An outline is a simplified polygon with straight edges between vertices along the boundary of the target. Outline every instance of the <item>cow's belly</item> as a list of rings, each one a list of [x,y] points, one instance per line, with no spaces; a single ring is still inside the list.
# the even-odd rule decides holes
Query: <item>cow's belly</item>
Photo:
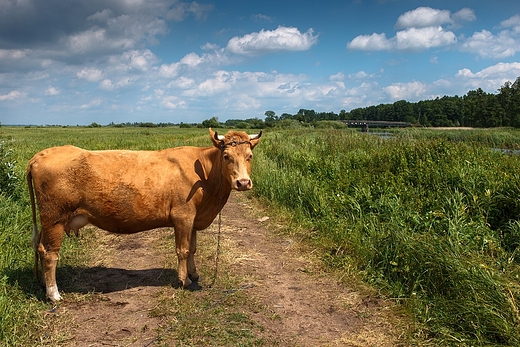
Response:
[[[157,219],[140,219],[122,220],[117,218],[107,219],[89,218],[88,221],[91,224],[101,229],[105,230],[109,232],[120,234],[130,234],[162,227],[169,227],[173,226],[169,220]]]

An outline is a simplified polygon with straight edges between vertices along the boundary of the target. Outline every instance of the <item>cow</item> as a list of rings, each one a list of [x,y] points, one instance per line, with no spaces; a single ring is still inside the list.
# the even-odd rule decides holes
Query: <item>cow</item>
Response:
[[[204,148],[187,146],[154,151],[107,150],[89,151],[71,145],[48,148],[34,155],[29,162],[26,174],[32,210],[33,230],[32,245],[34,249],[36,274],[39,280],[39,263],[41,265],[47,298],[53,302],[61,300],[56,281],[56,270],[58,255],[65,233],[69,236],[72,230],[76,235],[81,227],[90,224],[112,233],[129,234],[162,227],[174,227],[179,280],[184,288],[199,280],[194,259],[196,249],[196,232],[208,228],[227,201],[232,190],[243,191],[250,190],[253,185],[250,177],[253,148],[259,143],[262,131],[255,135],[249,135],[244,132],[230,131],[223,137],[209,128],[213,146]],[[40,231],[37,226],[35,196],[40,216]]]

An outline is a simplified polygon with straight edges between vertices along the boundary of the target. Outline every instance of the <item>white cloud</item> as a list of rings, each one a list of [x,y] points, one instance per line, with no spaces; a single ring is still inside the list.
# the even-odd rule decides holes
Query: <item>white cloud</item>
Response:
[[[403,83],[395,83],[382,89],[389,95],[392,100],[399,100],[403,99],[410,100],[416,100],[425,96],[427,89],[427,85],[420,82],[414,81],[415,82]]]
[[[56,88],[52,86],[50,86],[46,89],[45,94],[51,96],[55,96],[60,94],[60,91]]]
[[[363,35],[357,37],[347,44],[347,48],[353,50],[375,51],[388,50],[417,51],[426,50],[430,48],[446,46],[451,45],[457,42],[457,38],[453,32],[444,30],[441,26],[436,27],[410,28],[397,32],[395,37],[390,39],[386,39],[386,34],[373,34],[369,36]]]
[[[374,51],[387,50],[391,50],[395,45],[389,40],[388,40],[385,33],[380,34],[374,33],[371,35],[361,35],[356,37],[352,41],[347,44],[347,48],[353,50]]]
[[[515,62],[511,63],[500,63],[490,66],[479,71],[474,74],[470,69],[466,68],[459,70],[456,76],[459,77],[482,78],[505,78],[515,76],[520,76],[520,62]]]
[[[504,30],[495,35],[489,31],[483,30],[479,32],[476,32],[463,43],[461,50],[477,54],[482,58],[501,59],[515,55],[520,49],[520,37],[512,37],[510,30]]]
[[[329,75],[329,80],[332,81],[341,81],[345,79],[345,76],[343,72],[339,72],[330,76]]]
[[[453,14],[451,18],[454,23],[455,26],[458,26],[466,22],[471,22],[476,20],[476,16],[474,12],[474,10],[468,8],[464,8]]]
[[[374,51],[396,50],[399,51],[422,51],[427,49],[454,45],[457,41],[457,35],[443,26],[453,27],[457,27],[466,22],[474,21],[476,18],[473,10],[468,8],[464,8],[453,14],[447,10],[441,10],[428,7],[420,7],[414,10],[406,12],[399,17],[395,25],[395,29],[403,29],[397,31],[395,37],[387,38],[386,33],[374,33],[370,35],[359,35],[347,44],[347,48],[351,50]]]
[[[264,30],[239,37],[234,37],[230,39],[227,45],[226,50],[236,54],[253,55],[262,54],[271,52],[290,51],[303,51],[309,49],[318,42],[318,36],[313,35],[313,29],[309,29],[306,33],[301,33],[297,28],[280,26],[275,30]]]
[[[159,69],[159,73],[161,77],[167,78],[171,78],[175,77],[179,73],[180,63],[176,62],[169,64],[162,64]]]
[[[518,14],[513,16],[508,19],[501,22],[501,27],[506,28],[512,28],[516,33],[520,32],[520,14]]]
[[[399,17],[395,26],[396,29],[411,28],[422,28],[434,26],[440,26],[446,24],[452,23],[451,12],[447,10],[441,10],[435,9],[428,7],[419,7],[419,8],[405,13]]]
[[[187,103],[183,100],[179,99],[178,97],[172,96],[167,96],[162,99],[162,105],[166,108],[170,110],[177,109],[184,109],[187,107]]]
[[[154,64],[158,62],[158,58],[148,48],[143,50],[131,50],[123,53],[121,57],[121,63],[126,65],[131,69],[135,69],[144,72],[146,72],[150,70]]]
[[[252,14],[250,18],[255,21],[262,22],[273,22],[273,18],[269,16],[261,14]]]
[[[481,88],[488,92],[495,92],[508,81],[514,82],[520,74],[520,62],[515,62],[511,63],[498,63],[485,68],[479,71],[473,72],[468,68],[460,69],[455,76],[456,78],[455,83],[461,85],[463,90]]]
[[[200,64],[203,60],[199,55],[193,52],[191,52],[183,57],[180,61],[181,64],[186,65],[189,67],[195,67]]]
[[[83,104],[79,107],[82,109],[88,109],[100,106],[102,103],[103,102],[101,98],[96,98],[90,101],[90,102],[86,104]]]
[[[0,95],[0,101],[10,101],[14,100],[19,99],[26,96],[26,94],[22,92],[18,91],[12,91],[7,94],[3,95]]]
[[[84,79],[90,82],[97,82],[101,80],[103,76],[103,72],[101,70],[94,68],[84,68],[77,72],[76,76],[80,79]]]
[[[410,50],[414,51],[425,50],[435,47],[439,47],[451,45],[457,42],[457,39],[454,33],[450,31],[445,31],[442,27],[438,26],[439,27],[410,28],[396,33],[396,37],[395,48],[398,50]]]
[[[121,79],[114,83],[111,79],[104,79],[99,85],[101,89],[110,91],[121,88],[129,86],[133,82],[132,78],[131,78],[127,76],[121,78]]]

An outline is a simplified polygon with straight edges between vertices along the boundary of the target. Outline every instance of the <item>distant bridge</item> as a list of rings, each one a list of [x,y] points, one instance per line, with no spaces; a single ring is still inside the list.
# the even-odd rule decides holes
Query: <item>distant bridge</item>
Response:
[[[344,123],[349,127],[356,127],[361,128],[361,132],[368,132],[369,127],[380,128],[384,128],[397,127],[401,128],[406,127],[410,127],[411,123],[406,122],[386,121],[364,120],[345,120]]]

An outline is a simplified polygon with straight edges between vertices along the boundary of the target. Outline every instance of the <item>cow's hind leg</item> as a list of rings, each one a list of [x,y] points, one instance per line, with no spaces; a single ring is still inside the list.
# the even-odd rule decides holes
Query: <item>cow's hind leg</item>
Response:
[[[62,299],[58,291],[58,288],[56,282],[56,269],[59,251],[63,240],[64,228],[62,225],[56,225],[49,228],[45,228],[42,226],[40,242],[38,246],[38,252],[41,260],[43,276],[46,289],[46,297],[54,302]]]
[[[197,231],[193,229],[190,241],[190,251],[188,257],[187,268],[188,266],[188,276],[191,281],[196,282],[199,280],[199,276],[196,270],[194,256],[196,252],[196,247]]]

